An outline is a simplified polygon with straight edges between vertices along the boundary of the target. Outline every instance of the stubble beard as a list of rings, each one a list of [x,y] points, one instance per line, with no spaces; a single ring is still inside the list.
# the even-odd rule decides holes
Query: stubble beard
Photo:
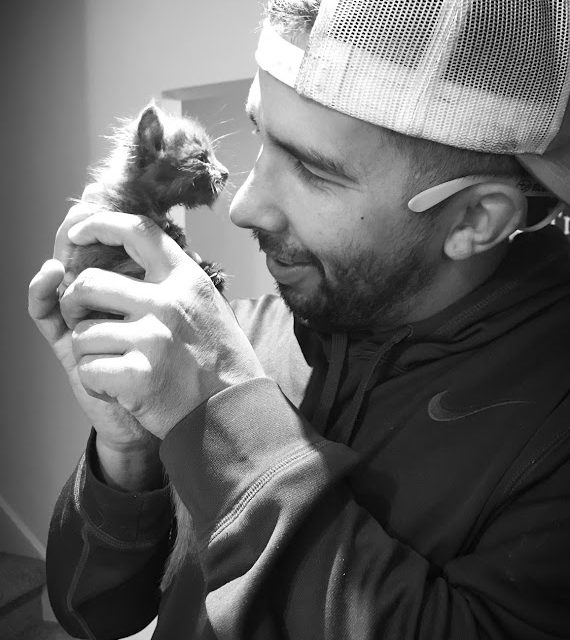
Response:
[[[261,250],[288,256],[292,259],[310,262],[320,273],[319,285],[309,295],[296,291],[294,287],[276,283],[277,291],[294,316],[304,323],[317,330],[331,333],[345,331],[387,329],[403,324],[410,312],[414,299],[422,290],[430,279],[433,271],[426,262],[425,257],[421,251],[422,243],[420,239],[411,237],[388,257],[369,251],[348,247],[342,256],[327,256],[327,273],[321,261],[314,254],[297,252],[292,255],[278,251],[279,241],[262,232],[254,231],[254,237],[259,241]]]

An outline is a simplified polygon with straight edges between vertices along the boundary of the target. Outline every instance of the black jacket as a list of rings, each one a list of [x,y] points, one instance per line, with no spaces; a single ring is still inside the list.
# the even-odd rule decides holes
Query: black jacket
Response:
[[[430,319],[388,333],[325,336],[294,323],[281,301],[273,296],[235,303],[236,313],[268,375],[217,394],[178,424],[163,442],[160,454],[171,480],[192,514],[197,542],[185,568],[162,598],[157,585],[169,547],[172,512],[167,489],[145,494],[123,494],[103,485],[92,472],[93,442],[60,496],[52,521],[48,546],[48,584],[52,605],[65,628],[81,637],[114,638],[134,633],[159,613],[155,638],[296,639],[470,640],[475,639],[549,640],[570,638],[570,259],[567,240],[554,228],[516,238],[502,266],[485,285]]]

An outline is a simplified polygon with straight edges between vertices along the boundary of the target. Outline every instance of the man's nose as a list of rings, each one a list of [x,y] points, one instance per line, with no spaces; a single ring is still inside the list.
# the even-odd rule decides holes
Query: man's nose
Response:
[[[256,165],[236,194],[230,206],[230,218],[235,225],[245,228],[254,228],[276,233],[284,230],[287,225],[287,219],[281,205],[277,186],[272,179],[268,176]]]

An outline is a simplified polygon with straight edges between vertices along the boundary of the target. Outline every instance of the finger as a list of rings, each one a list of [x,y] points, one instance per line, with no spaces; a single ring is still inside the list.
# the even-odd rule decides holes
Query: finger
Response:
[[[83,202],[81,202],[72,206],[57,231],[55,239],[53,257],[66,265],[74,248],[73,243],[69,240],[68,233],[69,229],[81,221],[94,214],[98,209],[95,205]]]
[[[152,282],[159,282],[165,279],[180,262],[181,256],[185,257],[183,250],[151,220],[144,216],[112,212],[99,212],[81,221],[69,230],[68,237],[73,243],[84,245],[99,242],[113,246],[123,246],[131,258],[145,270],[146,274],[145,280]]]
[[[86,356],[78,362],[78,376],[85,390],[91,395],[97,394],[96,397],[103,397],[115,399],[128,411],[134,415],[141,405],[141,399],[145,393],[140,382],[149,374],[150,364],[144,355],[137,351],[132,351],[122,355],[97,356],[93,355]],[[133,395],[133,391],[141,393],[141,398]]]
[[[45,262],[39,271],[30,282],[28,298],[28,312],[48,342],[52,344],[61,338],[67,331],[67,327],[60,312],[57,290],[64,276],[64,267],[59,261],[51,259]]]
[[[106,191],[104,187],[101,183],[95,182],[89,184],[85,187],[81,197],[81,201],[94,204],[101,204],[103,196],[105,195]]]
[[[83,271],[66,290],[60,301],[61,314],[68,327],[74,329],[78,322],[86,318],[92,310],[130,318],[138,315],[152,303],[152,293],[148,288],[153,286],[139,280],[104,270],[94,268],[90,268]]]
[[[116,320],[86,320],[77,324],[72,335],[72,348],[76,362],[89,355],[122,355],[133,347],[133,328],[130,323]]]
[[[86,392],[91,396],[108,401],[115,401],[117,396],[113,393],[109,393],[108,389],[113,387],[113,378],[125,374],[125,366],[122,360],[123,355],[108,355],[104,357],[92,355],[87,355],[78,362],[77,370],[79,379]]]

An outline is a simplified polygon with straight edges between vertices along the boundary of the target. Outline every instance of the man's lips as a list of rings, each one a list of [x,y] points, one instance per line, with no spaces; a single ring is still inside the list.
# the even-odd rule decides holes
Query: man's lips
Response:
[[[288,285],[294,284],[304,278],[309,270],[315,266],[309,262],[293,262],[282,260],[267,254],[266,257],[266,263],[269,270],[277,282]]]
[[[306,261],[301,261],[281,258],[267,254],[272,260],[281,265],[289,267],[294,266],[305,265],[310,264]]]
[[[287,256],[273,251],[268,247],[267,248],[261,245],[260,246],[260,250],[267,255],[265,256],[270,258],[274,261],[286,266],[293,266],[301,264],[310,264],[310,261]]]

